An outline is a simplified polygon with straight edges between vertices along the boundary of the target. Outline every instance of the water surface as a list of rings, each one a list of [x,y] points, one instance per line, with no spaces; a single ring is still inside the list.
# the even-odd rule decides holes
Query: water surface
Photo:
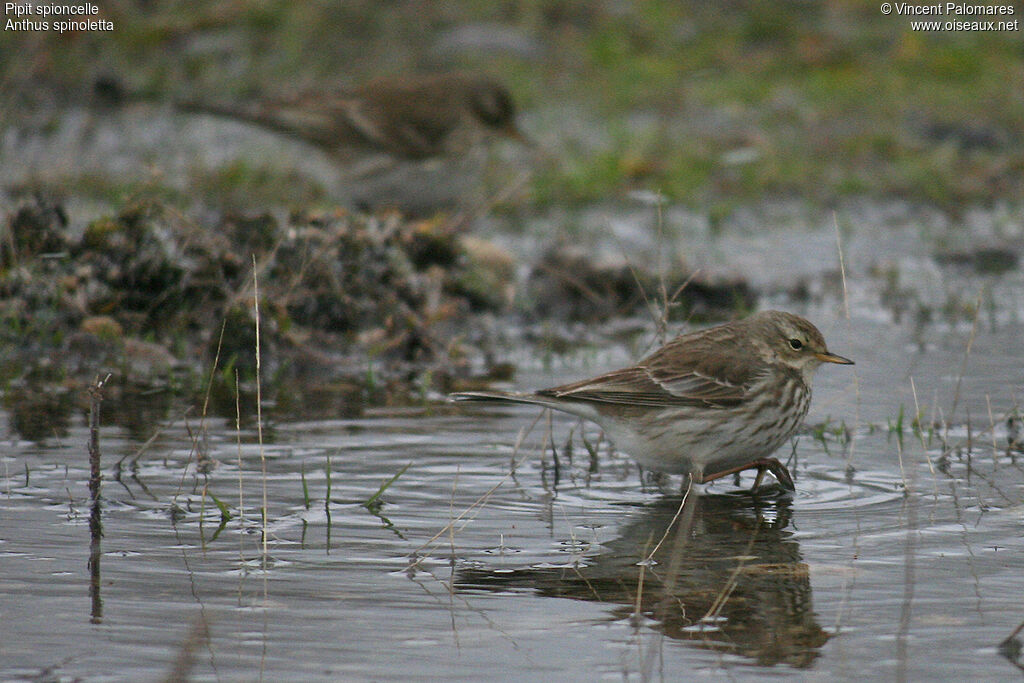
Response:
[[[651,481],[602,441],[596,428],[526,407],[428,405],[418,408],[370,411],[356,419],[306,421],[271,415],[262,448],[252,427],[238,433],[231,418],[171,419],[118,480],[112,463],[144,446],[146,430],[103,427],[102,540],[91,544],[86,421],[76,414],[65,431],[31,442],[9,429],[0,464],[0,679],[157,680],[190,657],[195,680],[392,680],[426,676],[454,680],[553,678],[639,680],[696,677],[901,680],[1012,679],[1020,673],[997,648],[1024,618],[1021,604],[1022,453],[1008,451],[1005,415],[1014,411],[1021,382],[1020,326],[981,327],[960,377],[970,329],[933,330],[924,344],[915,329],[859,319],[823,321],[832,348],[859,361],[853,368],[822,368],[807,431],[779,453],[792,461],[798,492],[786,499],[773,486],[755,497],[729,479],[690,493],[681,511],[681,480]],[[549,365],[526,363],[516,383],[530,387],[606,369],[620,358],[590,355]],[[915,395],[926,418],[918,434],[911,426]],[[372,506],[364,505],[385,481],[407,468]],[[948,428],[929,429],[932,414],[947,420]],[[267,507],[265,550],[259,509]],[[223,523],[217,500],[232,514]]]

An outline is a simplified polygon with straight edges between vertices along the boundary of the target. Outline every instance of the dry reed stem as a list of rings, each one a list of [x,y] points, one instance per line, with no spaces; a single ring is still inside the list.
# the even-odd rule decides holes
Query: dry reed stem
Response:
[[[132,454],[126,454],[119,459],[115,464],[115,469],[120,471],[125,460],[130,460],[133,467],[145,452],[162,433],[164,429],[167,425],[165,424],[157,428],[151,436]]]
[[[933,486],[933,494],[936,500],[938,499],[937,480],[937,475],[926,445],[924,439],[923,428],[921,424],[921,413],[915,383],[911,375],[910,381],[915,408],[915,419],[917,422],[917,435],[932,476]]]
[[[261,364],[260,323],[257,267],[255,254],[253,254],[253,292],[255,327],[255,340],[257,425],[258,445],[261,464],[262,482],[262,512],[261,517],[262,544],[261,563],[264,605],[268,603],[268,579],[267,575],[268,535],[267,471],[263,440],[262,423]],[[265,672],[268,640],[266,636],[269,617],[269,610],[264,610],[262,648],[259,671],[259,681],[263,681]]]
[[[642,604],[643,590],[645,578],[645,572],[648,562],[642,560],[639,564],[639,571],[636,596],[633,617],[633,626],[639,626],[642,612]],[[653,534],[648,537],[645,545],[643,554],[646,561],[654,554],[646,552],[653,538]],[[675,523],[675,516],[672,522],[669,526]]]
[[[243,468],[242,455],[241,432],[240,405],[240,391],[237,367],[234,372],[235,388],[236,428],[236,436],[238,479],[239,523],[239,543],[240,559],[244,560],[244,532],[245,528],[244,505]]]
[[[451,624],[453,639],[457,648],[461,647],[456,623],[454,606],[455,598],[455,568],[456,564],[455,539],[455,533],[453,521],[455,495],[461,470],[461,466],[457,466],[455,476],[453,479],[452,490],[449,502],[449,520],[450,570],[449,580],[447,584],[449,599],[449,616]]]
[[[663,306],[659,323],[659,335],[663,337],[667,335],[667,325],[669,309],[669,303],[666,281],[666,271],[667,267],[664,248],[660,248],[664,243],[664,232],[663,199],[659,192],[656,204],[657,216],[657,239],[659,246],[657,257],[658,281],[658,286]]]
[[[673,528],[682,513],[691,492],[693,481],[692,477],[688,475],[688,481],[687,488],[682,498],[679,506],[675,514],[666,529],[662,537],[655,546],[653,550],[644,559],[644,563],[648,563],[652,560],[654,555],[660,548]]]
[[[455,477],[453,479],[452,490],[449,502],[449,524],[447,525],[449,532],[449,540],[451,555],[454,568],[455,546],[455,536],[453,520],[455,495],[461,470],[460,464],[456,469]],[[450,587],[452,591],[454,590],[453,583]]]
[[[685,617],[685,604],[681,603],[675,594],[682,569],[683,556],[694,522],[695,506],[693,502],[688,500],[687,504],[682,506],[683,513],[680,517],[665,574],[661,582],[664,587],[663,594],[656,607],[656,615],[655,619],[663,623],[668,621],[670,611],[679,609]],[[655,651],[651,650],[644,665],[645,671],[651,671],[654,664]],[[688,490],[692,485],[692,476],[688,475]],[[644,681],[650,677],[645,673]]]
[[[843,289],[843,302],[845,318],[850,321],[850,313],[848,291],[844,256],[841,239],[841,233],[837,218],[837,214],[833,210],[833,220],[836,236],[836,242],[839,260],[841,278]]]
[[[442,227],[453,231],[457,231],[469,225],[474,220],[490,213],[495,206],[505,201],[526,185],[532,174],[528,171],[524,171],[489,196],[486,196],[473,207],[457,213],[449,219],[445,221]]]
[[[253,269],[253,292],[255,327],[256,396],[257,427],[258,445],[261,464],[262,480],[262,561],[264,573],[266,569],[267,550],[268,546],[267,529],[268,519],[267,476],[266,461],[263,440],[263,434],[261,382],[261,358],[260,321],[257,266],[256,257],[254,253],[252,257]]]
[[[902,438],[902,434],[900,434],[896,440],[896,446],[901,477],[905,493],[909,492],[909,486],[907,480],[903,459]]]
[[[954,391],[954,396],[952,408],[950,412],[950,419],[954,419],[959,400],[960,392],[962,381],[966,371],[967,364],[976,335],[982,299],[979,293],[975,307],[975,313],[972,322],[971,332],[968,339]]]
[[[943,455],[948,455],[953,452],[956,448],[966,443],[969,452],[973,449],[973,440],[975,436],[979,437],[990,437],[995,439],[996,424],[1003,422],[1014,413],[1017,409],[1016,405],[994,417],[989,427],[977,432],[973,431],[969,413],[967,417],[966,427],[968,434],[967,438],[963,441],[958,441],[954,443],[949,443],[948,438],[944,439],[945,446],[943,450]],[[946,421],[943,413],[942,422],[948,427],[951,421]]]
[[[840,227],[838,223],[837,213],[833,210],[833,223],[835,228],[836,242],[843,292],[843,308],[845,320],[850,321],[850,309],[848,288],[844,254]],[[855,396],[855,412],[854,425],[846,451],[847,469],[852,465],[855,439],[860,427],[860,398],[859,379],[856,366],[853,370],[853,380]]]
[[[655,336],[647,350],[667,343],[669,309],[680,295],[700,273],[701,269],[695,269],[677,289],[669,296],[667,290],[664,240],[663,199],[660,194],[657,202],[658,256],[658,286],[661,299],[660,312],[657,306],[652,304],[641,282],[636,270],[626,255],[628,251],[622,245],[621,240],[617,240],[637,288],[644,303],[644,307],[652,317],[656,329]]]
[[[750,538],[745,552],[730,575],[724,586],[700,621],[706,621],[710,619],[717,619],[729,597],[735,589],[738,584],[738,577],[740,573],[747,564],[747,560],[751,555],[752,549],[760,528],[760,522],[759,522]]]
[[[219,365],[219,360],[222,348],[227,319],[225,315],[223,320],[215,352],[215,356],[204,398],[200,419],[200,431],[204,428],[210,397],[212,390],[213,379]]]
[[[448,524],[413,551],[411,555],[418,556],[426,549],[433,546],[434,542],[445,534],[472,511],[480,507],[509,479],[514,477],[515,470],[529,455],[525,455],[517,462],[516,457],[523,441],[540,419],[543,412],[533,422],[528,431],[524,429],[520,431],[513,449],[512,462],[509,469],[502,478],[459,514],[451,518]],[[418,557],[406,567],[405,571],[415,570],[427,558]],[[471,521],[474,517],[470,517],[466,522]],[[459,529],[464,528],[465,523]]]
[[[995,423],[992,410],[991,402],[989,394],[986,394],[986,401],[988,414],[990,422],[990,428],[992,443],[993,463],[997,464],[998,451],[995,430]]]

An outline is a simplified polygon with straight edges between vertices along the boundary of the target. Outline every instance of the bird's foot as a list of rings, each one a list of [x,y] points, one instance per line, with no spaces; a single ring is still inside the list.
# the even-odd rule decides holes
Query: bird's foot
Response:
[[[769,458],[756,461],[753,465],[757,470],[757,475],[751,491],[756,491],[761,485],[766,472],[770,472],[776,479],[781,487],[788,491],[795,491],[795,485],[791,476],[787,468],[777,458]]]
[[[697,483],[706,483],[732,474],[751,469],[757,469],[757,476],[751,491],[756,491],[762,484],[765,472],[770,472],[776,479],[781,487],[787,491],[795,491],[795,486],[792,478],[787,468],[777,458],[763,458],[744,465],[717,473],[704,475]]]

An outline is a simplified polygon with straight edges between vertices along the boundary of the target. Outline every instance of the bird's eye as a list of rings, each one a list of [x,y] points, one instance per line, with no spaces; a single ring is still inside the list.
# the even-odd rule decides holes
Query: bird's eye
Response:
[[[796,338],[789,339],[789,344],[793,350],[798,350],[802,349],[803,345],[802,341]]]

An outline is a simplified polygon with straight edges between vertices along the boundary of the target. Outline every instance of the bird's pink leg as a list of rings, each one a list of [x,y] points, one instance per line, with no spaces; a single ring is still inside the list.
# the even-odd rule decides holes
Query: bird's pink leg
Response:
[[[756,490],[761,484],[766,471],[771,472],[783,488],[790,491],[795,491],[795,485],[786,467],[777,458],[763,458],[744,465],[719,472],[704,475],[699,483],[707,483],[725,476],[750,469],[757,469],[758,473],[752,490]]]

